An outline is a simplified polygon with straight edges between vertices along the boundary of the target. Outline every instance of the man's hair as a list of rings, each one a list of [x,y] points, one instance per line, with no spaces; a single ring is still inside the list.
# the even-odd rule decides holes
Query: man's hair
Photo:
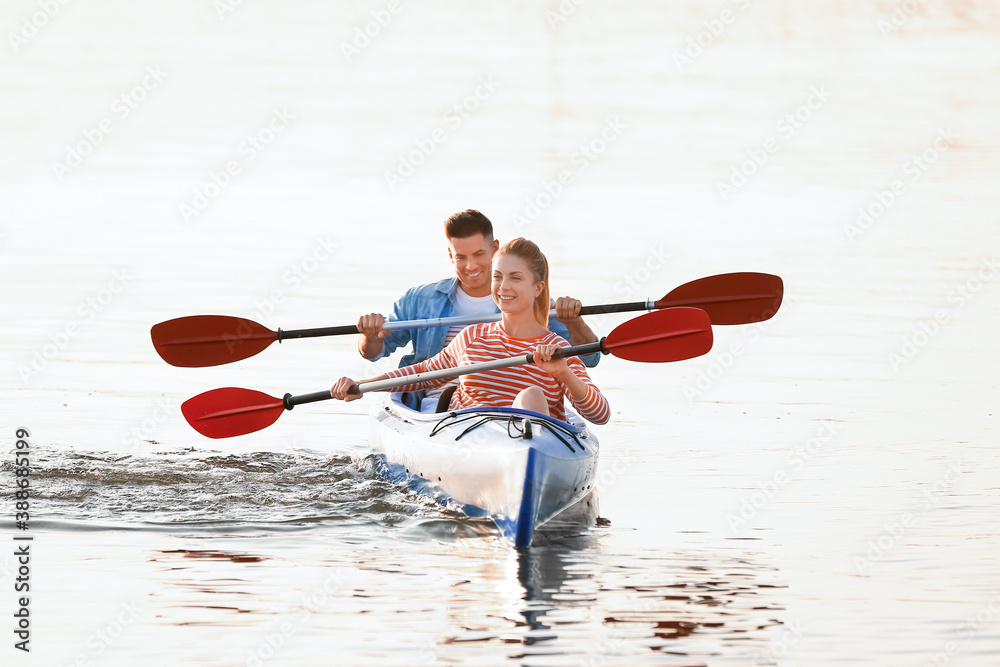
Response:
[[[481,233],[486,240],[493,240],[493,228],[489,219],[483,214],[477,210],[469,209],[450,216],[444,223],[445,234],[447,238],[467,238]]]

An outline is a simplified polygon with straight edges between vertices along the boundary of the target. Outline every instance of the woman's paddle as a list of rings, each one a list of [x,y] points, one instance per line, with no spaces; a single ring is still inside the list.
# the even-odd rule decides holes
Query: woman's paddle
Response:
[[[703,355],[711,349],[713,340],[711,325],[708,315],[700,309],[681,307],[661,310],[634,318],[618,326],[606,337],[595,343],[560,348],[553,357],[560,358],[600,352],[631,361],[655,363],[677,361]],[[285,410],[290,410],[296,405],[332,399],[330,390],[297,396],[287,394],[282,398],[276,398],[258,391],[238,388],[220,388],[203,393],[184,402],[181,407],[184,417],[195,430],[210,438],[226,438],[258,431],[274,423]],[[466,374],[533,363],[533,354],[520,356],[356,385],[357,393],[387,390],[418,382],[455,377]]]
[[[151,330],[152,342],[159,355],[169,364],[181,367],[203,367],[232,363],[258,354],[274,342],[288,339],[357,334],[356,325],[306,329],[275,332],[253,321],[237,317],[213,315],[201,315],[177,318],[154,325]],[[767,320],[777,312],[783,298],[783,284],[780,277],[768,274],[743,272],[715,275],[692,281],[676,288],[658,300],[588,306],[581,308],[581,315],[660,309],[683,306],[699,308],[707,312],[713,324],[724,325],[745,324]],[[384,328],[389,330],[461,325],[500,320],[499,312],[492,319],[481,317],[458,317],[386,322]]]

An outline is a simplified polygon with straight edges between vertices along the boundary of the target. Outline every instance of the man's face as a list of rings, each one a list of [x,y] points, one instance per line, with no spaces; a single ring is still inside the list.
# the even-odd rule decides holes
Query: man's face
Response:
[[[490,294],[491,278],[491,264],[492,258],[499,246],[498,241],[485,238],[481,233],[465,238],[449,238],[449,256],[454,266],[460,284],[465,292],[472,296],[486,296]]]

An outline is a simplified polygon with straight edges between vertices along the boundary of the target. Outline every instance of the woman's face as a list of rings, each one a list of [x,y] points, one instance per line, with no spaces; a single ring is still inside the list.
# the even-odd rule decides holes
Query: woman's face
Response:
[[[521,258],[510,254],[494,255],[491,292],[494,300],[502,312],[511,314],[526,311],[533,312],[534,299],[540,294],[544,286],[543,282],[536,282],[527,262]]]

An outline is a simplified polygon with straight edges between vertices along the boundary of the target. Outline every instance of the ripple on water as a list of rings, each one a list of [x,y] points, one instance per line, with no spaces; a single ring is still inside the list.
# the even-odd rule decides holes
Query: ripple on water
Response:
[[[427,506],[377,475],[373,456],[359,457],[302,452],[288,453],[260,452],[225,456],[176,453],[138,457],[104,453],[48,450],[34,458],[32,476],[36,516],[73,524],[81,531],[105,525],[112,516],[117,527],[137,526],[192,529],[200,526],[290,529],[347,521],[356,524],[369,523],[391,525],[422,512]]]

